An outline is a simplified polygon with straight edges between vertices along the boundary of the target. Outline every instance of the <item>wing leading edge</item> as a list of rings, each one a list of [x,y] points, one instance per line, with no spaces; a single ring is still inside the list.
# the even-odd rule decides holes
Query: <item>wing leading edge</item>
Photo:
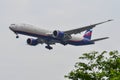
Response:
[[[91,29],[98,25],[108,22],[113,21],[112,19],[110,20],[109,20],[102,22],[94,24],[87,26],[75,29],[66,31],[63,32],[67,34],[68,34],[68,35],[80,33],[86,30]]]

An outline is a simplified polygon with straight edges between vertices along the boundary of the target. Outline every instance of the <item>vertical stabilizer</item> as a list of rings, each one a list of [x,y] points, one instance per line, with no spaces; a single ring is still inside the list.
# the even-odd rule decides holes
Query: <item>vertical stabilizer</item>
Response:
[[[86,31],[83,37],[89,39],[90,41],[92,34],[92,30],[90,29]]]

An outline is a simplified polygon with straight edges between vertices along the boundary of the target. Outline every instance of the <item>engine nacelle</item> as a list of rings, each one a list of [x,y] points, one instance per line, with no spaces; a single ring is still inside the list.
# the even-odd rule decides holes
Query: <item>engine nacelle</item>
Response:
[[[53,35],[55,38],[62,39],[64,38],[64,32],[56,30],[54,32],[53,30]]]
[[[27,44],[28,44],[32,46],[36,46],[38,44],[38,40],[37,39],[29,38],[27,40]]]

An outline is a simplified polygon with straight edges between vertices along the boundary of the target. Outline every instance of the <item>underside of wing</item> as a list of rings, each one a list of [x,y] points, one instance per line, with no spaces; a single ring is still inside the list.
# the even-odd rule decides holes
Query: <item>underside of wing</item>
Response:
[[[71,30],[65,31],[63,32],[69,35],[74,34],[80,33],[86,30],[91,29],[98,25],[111,21],[113,20],[108,20],[103,22],[102,22],[91,25],[79,28]]]

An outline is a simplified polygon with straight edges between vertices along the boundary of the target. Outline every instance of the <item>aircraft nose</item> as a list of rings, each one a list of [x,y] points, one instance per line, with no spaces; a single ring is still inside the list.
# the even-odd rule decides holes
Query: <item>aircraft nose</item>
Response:
[[[12,26],[9,26],[9,29],[12,30]]]
[[[15,24],[11,24],[9,27],[9,29],[13,31],[14,30]]]

